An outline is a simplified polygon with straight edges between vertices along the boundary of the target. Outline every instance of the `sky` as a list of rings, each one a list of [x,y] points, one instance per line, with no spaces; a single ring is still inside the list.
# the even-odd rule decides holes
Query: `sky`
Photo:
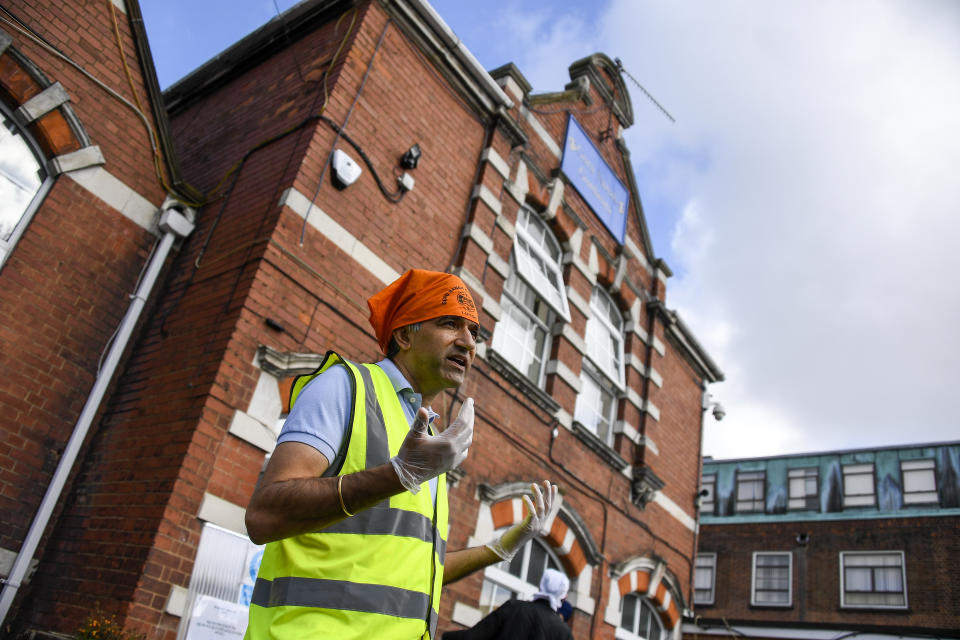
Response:
[[[627,77],[636,121],[625,133],[655,252],[673,271],[666,297],[725,375],[725,381],[710,386],[711,397],[727,410],[724,420],[705,419],[703,453],[721,459],[959,440],[960,294],[960,3],[953,0],[728,0],[724,2],[628,0],[534,2],[530,0],[435,0],[433,6],[487,70],[513,61],[538,93],[563,89],[571,62],[598,51],[622,60],[624,68],[675,119],[674,123]],[[140,0],[161,85],[166,86],[294,3],[276,0]]]

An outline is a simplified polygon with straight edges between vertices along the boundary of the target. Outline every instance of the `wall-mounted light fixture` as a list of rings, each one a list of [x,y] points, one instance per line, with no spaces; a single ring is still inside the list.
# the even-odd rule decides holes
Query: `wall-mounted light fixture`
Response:
[[[419,144],[415,144],[403,154],[401,161],[401,166],[406,169],[415,169],[422,154]]]

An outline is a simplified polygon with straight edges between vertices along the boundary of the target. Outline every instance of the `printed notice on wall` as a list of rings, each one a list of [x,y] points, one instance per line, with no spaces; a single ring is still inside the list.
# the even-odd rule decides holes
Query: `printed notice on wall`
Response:
[[[246,606],[222,600],[206,595],[197,595],[194,605],[186,636],[187,640],[242,640],[247,626],[249,610]]]

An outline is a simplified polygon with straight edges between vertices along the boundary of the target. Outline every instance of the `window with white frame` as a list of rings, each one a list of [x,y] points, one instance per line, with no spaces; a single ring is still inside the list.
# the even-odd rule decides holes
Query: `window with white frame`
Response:
[[[716,553],[705,553],[701,554],[697,554],[695,562],[694,585],[694,604],[710,605],[714,604],[717,555]]]
[[[938,497],[935,473],[935,461],[931,459],[923,460],[909,460],[901,461],[901,470],[903,486],[903,504],[933,504],[938,503]]]
[[[792,606],[792,554],[788,552],[754,552],[753,558],[751,604],[757,606]]]
[[[818,468],[802,468],[800,469],[789,469],[788,474],[788,507],[792,510],[800,510],[817,509],[819,505]]]
[[[514,556],[510,561],[504,561],[486,568],[484,574],[479,605],[480,613],[485,616],[510,599],[530,600],[539,589],[539,584],[544,572],[548,568],[564,571],[551,550],[538,540],[534,539],[527,542]]]
[[[763,512],[765,503],[765,471],[753,471],[751,472],[738,472],[736,478],[736,513]]]
[[[504,285],[504,295],[501,301],[502,315],[495,328],[491,347],[535,385],[542,387],[545,382],[545,366],[549,352],[551,329],[558,317],[569,321],[569,312],[564,284],[561,275],[560,261],[561,253],[559,244],[541,219],[531,211],[524,209],[518,214],[515,242],[511,256],[511,273]]]
[[[716,474],[707,474],[702,476],[701,480],[700,499],[700,510],[701,514],[713,515],[715,511]]]
[[[660,640],[665,637],[663,626],[658,613],[652,604],[645,598],[636,593],[624,595],[621,601],[621,620],[615,634],[616,639],[627,640]]]
[[[0,266],[5,261],[8,254],[22,234],[34,212],[48,189],[51,181],[45,169],[45,162],[39,149],[27,133],[18,126],[0,102],[0,116],[3,125],[0,129]]]
[[[905,566],[904,555],[902,551],[880,552],[840,552],[841,584],[841,606],[855,608],[907,608],[907,602]]]
[[[574,417],[577,421],[607,444],[612,444],[613,426],[616,419],[618,391],[623,388],[623,320],[612,298],[600,288],[595,288],[591,300],[591,317],[587,320],[586,334],[587,356],[584,360],[581,375],[582,388],[577,398]]]
[[[843,507],[866,506],[873,506],[875,502],[874,464],[851,464],[843,466]]]

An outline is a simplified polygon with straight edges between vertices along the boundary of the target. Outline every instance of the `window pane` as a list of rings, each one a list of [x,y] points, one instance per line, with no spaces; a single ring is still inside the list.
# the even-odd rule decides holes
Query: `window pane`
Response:
[[[623,597],[621,606],[622,608],[621,627],[632,632],[636,631],[635,625],[636,615],[636,610],[638,602],[638,597],[631,594]]]
[[[872,475],[852,475],[846,477],[845,488],[848,495],[865,495],[873,493],[873,480]]]
[[[876,591],[883,592],[899,592],[903,590],[901,570],[898,568],[882,568],[874,570],[874,587]]]
[[[848,567],[845,572],[845,587],[847,591],[872,591],[871,570],[866,568],[860,568]]]
[[[517,594],[503,586],[485,578],[482,585],[479,608],[482,616],[487,615],[507,601],[516,598]]]
[[[543,364],[547,342],[547,332],[530,311],[526,310],[509,297],[502,297],[502,315],[494,330],[493,348],[536,385],[540,385],[543,372]]]
[[[17,125],[4,115],[3,125],[0,129],[0,241],[6,242],[10,239],[17,226],[46,177],[46,173],[26,141],[20,134]]]
[[[526,210],[521,210],[518,220],[517,231],[513,252],[517,273],[562,316],[568,317],[566,297],[559,262],[560,253],[559,246],[537,216]]]
[[[899,553],[887,553],[870,554],[842,554],[843,570],[843,578],[844,604],[855,606],[875,606],[902,607],[906,605],[906,589],[903,562],[903,556]]]
[[[518,551],[511,560],[509,565],[508,572],[516,577],[523,578],[523,573],[524,559],[528,552],[526,547]]]
[[[530,557],[526,579],[529,583],[538,586],[545,570],[547,554],[543,546],[539,544],[534,543],[530,545]]]
[[[695,564],[694,583],[694,602],[702,604],[713,604],[713,595],[716,557],[712,555],[697,555]]]
[[[586,332],[587,354],[602,374],[617,385],[622,384],[622,363],[623,359],[622,346],[622,321],[619,316],[619,312],[609,295],[601,289],[595,287],[591,301],[591,316],[587,322]]]

